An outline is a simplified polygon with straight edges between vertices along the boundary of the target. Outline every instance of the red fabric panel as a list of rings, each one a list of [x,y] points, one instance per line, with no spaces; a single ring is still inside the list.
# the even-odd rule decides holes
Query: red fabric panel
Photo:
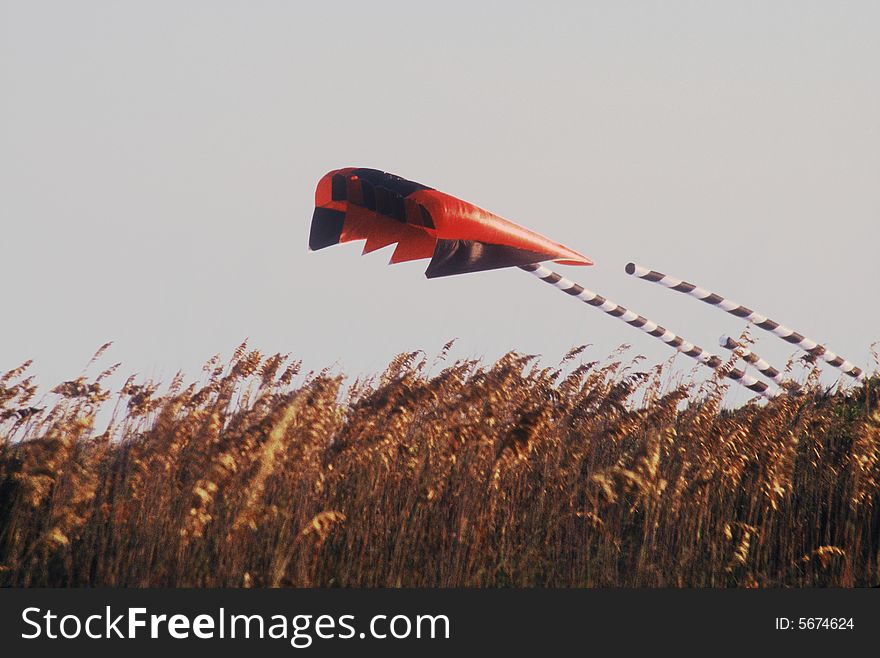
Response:
[[[401,239],[391,257],[390,262],[391,264],[432,257],[435,249],[436,239],[424,232],[416,230],[411,234]]]

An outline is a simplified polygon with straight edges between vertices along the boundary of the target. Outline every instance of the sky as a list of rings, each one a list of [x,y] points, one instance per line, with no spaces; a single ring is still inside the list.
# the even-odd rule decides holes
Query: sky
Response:
[[[427,280],[424,261],[387,266],[391,248],[364,257],[355,243],[309,254],[307,242],[316,182],[327,170],[356,165],[390,171],[465,199],[591,256],[594,268],[558,267],[559,272],[715,352],[721,333],[740,334],[744,323],[707,305],[624,274],[630,259],[719,292],[794,328],[872,371],[871,344],[880,339],[880,304],[875,302],[880,266],[880,4],[873,2],[403,2],[83,1],[0,0],[0,260],[6,286],[0,319],[0,372],[33,358],[33,372],[46,387],[76,376],[101,343],[115,342],[100,364],[123,362],[119,372],[169,380],[180,368],[195,378],[212,354],[228,355],[243,340],[266,353],[290,353],[311,369],[333,365],[353,375],[378,371],[397,353],[421,348],[433,356],[450,338],[458,338],[453,356],[495,358],[513,349],[556,363],[572,345],[593,344],[583,359],[603,358],[623,342],[655,364],[672,356],[669,347],[513,269]],[[757,329],[755,352],[780,366],[794,353],[790,345]],[[686,374],[695,364],[681,355],[674,362]],[[752,397],[742,389],[731,393],[734,403]]]

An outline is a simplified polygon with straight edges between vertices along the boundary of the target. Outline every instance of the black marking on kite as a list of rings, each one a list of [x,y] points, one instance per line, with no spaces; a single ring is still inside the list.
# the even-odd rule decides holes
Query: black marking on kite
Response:
[[[367,181],[376,187],[383,187],[403,197],[408,196],[416,191],[423,190],[429,190],[434,189],[423,184],[408,180],[395,175],[374,169],[366,168],[354,169],[348,174],[351,176],[356,176],[361,179]]]
[[[427,208],[423,205],[419,203],[418,207],[422,218],[422,222],[424,226],[428,228],[435,229],[435,225],[432,217],[430,213]]]
[[[361,179],[361,184],[363,200],[363,205],[370,210],[375,212],[377,207],[375,187],[368,180]]]
[[[516,266],[528,266],[537,262],[550,259],[551,255],[539,253],[507,246],[484,243],[479,241],[461,240],[441,240],[437,241],[432,259],[426,271],[426,278],[432,278]],[[536,266],[530,271],[537,270]]]
[[[341,174],[335,174],[331,180],[331,197],[333,201],[342,201],[347,200],[347,178]]]
[[[424,185],[376,169],[363,168],[350,171],[348,181],[359,180],[362,192],[362,204],[349,197],[350,202],[363,206],[372,211],[394,219],[403,223],[407,222],[406,206],[404,199],[416,191],[434,189]],[[431,214],[419,203],[420,217],[410,217],[411,223],[433,229],[435,228]],[[333,178],[333,200],[346,200],[346,190],[337,189],[337,176],[342,177],[337,174]]]
[[[310,232],[309,241],[309,248],[312,250],[319,250],[339,243],[345,219],[345,213],[341,211],[322,207],[317,207],[314,211]]]
[[[390,216],[391,214],[391,203],[389,190],[381,186],[377,186],[374,188],[375,200],[375,211],[383,215]]]
[[[392,192],[390,195],[391,210],[391,214],[393,218],[401,222],[406,222],[406,210],[404,200],[404,198],[398,194]]]

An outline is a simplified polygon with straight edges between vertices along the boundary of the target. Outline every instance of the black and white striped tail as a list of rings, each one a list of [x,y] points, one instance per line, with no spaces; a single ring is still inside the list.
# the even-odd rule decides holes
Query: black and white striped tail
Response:
[[[861,369],[815,341],[747,307],[690,283],[630,262],[626,267],[626,272],[637,277],[689,295],[754,324],[763,329],[802,349],[812,355],[818,357],[852,377],[862,381],[866,376]]]
[[[793,383],[785,380],[781,372],[770,364],[764,359],[750,350],[747,346],[726,335],[722,335],[719,340],[719,344],[726,349],[733,351],[748,363],[754,367],[764,376],[772,380],[778,385],[791,387]]]
[[[540,264],[519,266],[543,281],[584,302],[591,305],[616,318],[655,337],[684,354],[714,369],[720,368],[724,362],[720,357],[704,350],[700,347],[685,340],[671,331],[616,303],[565,278]],[[767,398],[772,398],[779,394],[779,390],[773,390],[765,383],[736,368],[726,373],[727,377],[739,383],[749,389]]]

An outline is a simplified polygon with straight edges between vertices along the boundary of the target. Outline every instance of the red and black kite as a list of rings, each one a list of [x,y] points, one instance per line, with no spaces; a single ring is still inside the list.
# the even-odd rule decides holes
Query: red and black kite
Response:
[[[549,260],[568,265],[593,265],[590,259],[549,239],[457,198],[416,182],[374,169],[349,167],[332,171],[321,178],[316,189],[316,205],[310,230],[309,249],[316,250],[343,242],[366,240],[363,254],[397,243],[390,263],[431,258],[425,275],[430,278],[531,264]]]

